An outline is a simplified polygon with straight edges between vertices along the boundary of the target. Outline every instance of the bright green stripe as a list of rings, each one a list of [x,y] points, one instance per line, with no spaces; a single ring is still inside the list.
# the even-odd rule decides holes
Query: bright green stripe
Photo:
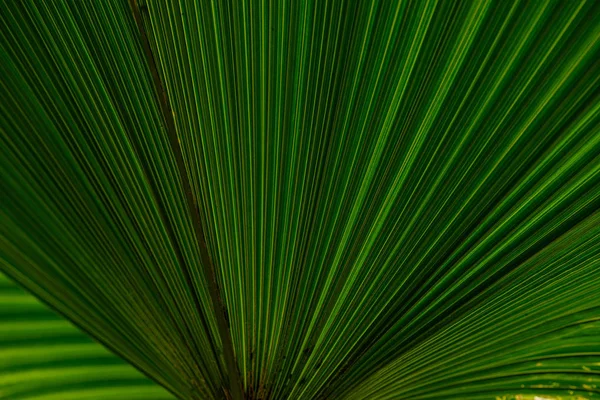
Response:
[[[31,295],[24,292],[0,273],[0,280],[4,283],[0,289],[0,310],[8,312],[0,314],[0,398],[5,399],[58,398],[64,393],[77,393],[83,398],[105,399],[114,398],[114,392],[126,393],[138,391],[146,394],[148,399],[155,398],[172,398],[170,394],[97,343],[93,342],[82,332],[67,321],[61,320],[46,306]]]
[[[137,400],[154,400],[171,399],[172,397],[164,391],[159,391],[155,388],[146,386],[131,386],[129,387],[107,388],[101,388],[97,389],[92,392],[87,390],[79,390],[63,391],[58,393],[28,396],[21,399],[25,400],[82,400],[86,399],[93,400],[99,399],[108,400],[120,400],[124,399]]]

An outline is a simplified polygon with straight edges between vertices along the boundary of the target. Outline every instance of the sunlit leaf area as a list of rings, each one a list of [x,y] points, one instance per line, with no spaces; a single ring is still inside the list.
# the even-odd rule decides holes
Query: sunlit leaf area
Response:
[[[519,400],[600,399],[600,1],[594,0],[368,0],[5,0],[0,2],[0,400],[396,400]]]

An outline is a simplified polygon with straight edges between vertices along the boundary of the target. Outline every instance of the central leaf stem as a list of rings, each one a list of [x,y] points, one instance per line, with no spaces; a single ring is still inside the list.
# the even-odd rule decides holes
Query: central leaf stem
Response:
[[[170,144],[180,176],[196,236],[200,253],[202,268],[208,285],[214,313],[217,324],[229,377],[229,391],[233,400],[243,400],[244,396],[240,377],[234,353],[231,335],[225,313],[225,306],[217,282],[215,268],[207,248],[205,236],[197,204],[194,198],[185,166],[182,153],[176,131],[172,112],[164,86],[161,80],[136,0],[130,0],[131,9],[140,33],[142,45],[147,57],[148,62],[165,122]],[[196,307],[200,310],[200,302],[197,296],[189,269],[184,264],[183,271],[193,296]]]

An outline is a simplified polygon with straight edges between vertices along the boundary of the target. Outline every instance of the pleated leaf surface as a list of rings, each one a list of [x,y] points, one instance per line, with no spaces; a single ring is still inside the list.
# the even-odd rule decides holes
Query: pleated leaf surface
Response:
[[[240,1],[126,1],[22,3],[2,9],[0,116],[2,179],[2,270],[181,399],[234,397],[237,380],[249,399],[473,399],[596,398],[600,393],[600,3],[596,1]],[[208,276],[193,215],[198,212],[216,278]],[[224,305],[215,305],[211,290],[217,290]],[[227,350],[235,354],[235,369],[227,363]]]

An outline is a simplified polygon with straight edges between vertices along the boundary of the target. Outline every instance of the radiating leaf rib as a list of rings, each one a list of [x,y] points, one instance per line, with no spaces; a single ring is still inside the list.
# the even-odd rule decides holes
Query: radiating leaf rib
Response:
[[[174,122],[174,115],[157,67],[140,10],[136,0],[131,0],[130,4],[132,13],[139,31],[141,40],[149,67],[151,71],[166,127],[166,133],[169,138],[170,147],[176,164],[195,234],[205,280],[211,299],[212,313],[216,320],[225,361],[228,371],[228,380],[224,395],[230,396],[235,400],[242,400],[243,390],[231,340],[231,336],[227,314],[217,282],[215,267],[207,248],[203,224],[201,220],[197,202],[192,192],[184,162]],[[189,266],[182,262],[183,271],[188,286],[193,288],[193,282]],[[193,296],[194,304],[199,313],[203,312],[201,301],[194,291]]]

